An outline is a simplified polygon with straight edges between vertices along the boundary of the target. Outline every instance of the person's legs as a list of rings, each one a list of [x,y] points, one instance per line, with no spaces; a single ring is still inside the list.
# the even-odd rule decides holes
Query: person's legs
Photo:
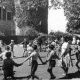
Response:
[[[31,63],[32,59],[31,57],[28,61],[28,65],[31,66]],[[28,53],[28,55],[29,57],[31,53]]]
[[[8,80],[7,77],[6,71],[2,71],[4,72],[4,79],[2,80]]]
[[[5,75],[3,80],[8,80],[6,76]]]
[[[54,79],[56,77],[54,76],[52,70],[54,66],[55,68],[55,61],[50,61],[48,70],[47,71],[49,72],[51,79]]]
[[[80,61],[78,60],[77,59],[76,66],[77,67],[79,72],[80,72],[80,66],[79,65]]]
[[[31,66],[31,57],[28,62],[28,65]]]
[[[32,79],[36,78],[39,79],[36,75],[35,77],[35,73],[37,69],[38,65],[37,61],[32,61],[31,71],[31,75]]]
[[[66,65],[65,61],[63,59],[62,64],[62,68],[65,72],[66,75],[68,72],[68,67]]]
[[[24,58],[25,53],[25,49],[24,48],[23,56]]]
[[[53,77],[52,68],[48,68],[48,70],[47,70],[49,73],[51,77]]]
[[[14,79],[15,79],[14,75],[11,75],[11,78]]]

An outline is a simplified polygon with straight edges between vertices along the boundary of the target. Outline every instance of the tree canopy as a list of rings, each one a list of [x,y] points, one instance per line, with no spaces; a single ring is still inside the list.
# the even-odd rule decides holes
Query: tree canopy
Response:
[[[21,27],[29,26],[34,27],[37,31],[47,33],[47,21],[48,7],[48,1],[46,0],[20,0],[20,7],[19,5],[16,9],[17,11],[16,15],[16,19],[19,19],[17,20],[18,22],[18,27],[23,28]]]
[[[67,26],[67,31],[71,33],[76,33],[80,34],[80,26],[79,28],[80,24],[80,0],[64,0],[64,9],[65,13],[64,11],[66,18],[67,16],[68,21]]]
[[[60,1],[62,0],[51,0],[52,4],[52,6],[56,8],[57,10],[57,7],[60,8],[60,6],[64,8],[64,13],[68,21],[67,26],[66,24],[67,30],[67,32],[71,33],[75,33],[80,34],[80,26],[79,28],[80,24],[80,0],[63,0],[63,2]]]

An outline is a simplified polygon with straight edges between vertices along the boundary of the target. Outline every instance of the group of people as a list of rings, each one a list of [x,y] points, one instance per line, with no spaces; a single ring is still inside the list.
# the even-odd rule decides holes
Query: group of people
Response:
[[[50,75],[50,79],[54,79],[56,78],[52,71],[53,69],[56,65],[56,59],[57,59],[59,63],[58,62],[58,66],[60,66],[64,71],[66,76],[68,74],[68,70],[71,62],[72,65],[71,54],[72,49],[71,47],[72,43],[74,45],[76,44],[74,40],[75,40],[73,37],[73,41],[70,40],[66,37],[62,37],[61,39],[62,43],[61,41],[60,44],[58,40],[55,40],[50,43],[45,47],[49,47],[46,49],[48,49],[47,51],[48,53],[46,57],[47,57],[46,60],[47,61],[43,61],[41,57],[40,56],[39,52],[40,52],[38,43],[36,42],[37,40],[36,41],[32,43],[33,42],[27,43],[26,39],[24,39],[24,41],[19,44],[23,44],[24,46],[23,45],[24,51],[24,53],[28,53],[28,55],[25,60],[21,63],[19,64],[15,63],[11,56],[12,54],[13,53],[14,53],[12,44],[14,45],[14,41],[12,39],[12,43],[11,41],[10,45],[6,46],[5,50],[6,49],[7,50],[3,53],[6,54],[2,57],[4,57],[3,60],[3,67],[2,67],[4,74],[4,80],[8,80],[8,77],[12,77],[10,78],[14,79],[14,75],[13,66],[17,66],[17,67],[22,65],[28,60],[30,60],[31,66],[31,74],[26,78],[32,78],[32,80],[34,80],[34,78],[40,79],[35,75],[35,73],[38,67],[38,63],[37,59],[39,58],[43,65],[44,65],[48,64],[46,63],[49,62],[49,65],[47,70]],[[76,58],[77,56],[77,61],[76,65],[78,68],[79,71],[80,69],[80,68],[78,64],[79,64],[80,60],[79,53],[80,51],[77,46]],[[60,46],[58,50],[58,53],[57,53],[56,49],[57,51],[57,47],[55,47],[59,45]],[[79,39],[78,41],[78,46],[80,46]],[[0,58],[2,55],[3,54],[0,54]],[[11,49],[10,47],[11,45]],[[24,54],[23,55],[24,57]]]

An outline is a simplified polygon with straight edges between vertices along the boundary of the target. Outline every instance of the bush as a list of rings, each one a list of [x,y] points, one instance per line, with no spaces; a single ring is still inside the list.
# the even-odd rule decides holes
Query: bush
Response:
[[[35,38],[38,37],[39,34],[35,29],[31,28],[27,31],[26,30],[25,36],[27,36],[30,40]]]
[[[73,38],[71,37],[73,36],[68,33],[65,33],[61,32],[57,31],[59,32],[52,32],[48,35],[50,35],[52,40],[56,39],[54,38],[60,39],[62,36],[68,38],[69,39]]]

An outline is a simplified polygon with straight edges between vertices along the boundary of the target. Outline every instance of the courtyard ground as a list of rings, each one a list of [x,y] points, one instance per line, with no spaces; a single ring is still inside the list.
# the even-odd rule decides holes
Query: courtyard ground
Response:
[[[27,78],[26,78],[30,73],[30,68],[32,67],[28,66],[28,61],[26,61],[22,66],[18,67],[14,67],[15,75],[13,76],[15,76],[17,80],[27,80]],[[37,71],[36,70],[36,75],[40,77],[38,78],[42,78],[44,80],[49,80],[50,77],[48,71],[47,73],[48,64],[46,65],[41,65],[41,62],[38,60],[39,65]],[[14,58],[14,61],[18,63],[20,63],[24,61],[25,59],[26,58],[22,57],[23,53],[23,49],[22,46],[16,45],[14,49],[15,54],[16,58]],[[70,67],[68,73],[71,73],[68,78],[67,80],[71,79],[72,78],[79,77],[79,73],[77,71],[77,67],[75,66],[75,62],[77,61],[73,61],[74,65],[73,67]],[[54,76],[55,75],[56,76],[56,80],[60,80],[58,79],[64,77],[62,74],[65,72],[62,70],[63,69],[57,66],[53,69]],[[44,61],[47,59],[45,57],[47,53],[46,52],[42,52],[39,54],[43,57],[42,60]],[[0,80],[4,79],[3,78],[3,73],[1,69],[0,71]],[[0,63],[0,67],[2,64],[2,60]],[[78,78],[74,79],[72,80],[78,80],[76,79]]]

